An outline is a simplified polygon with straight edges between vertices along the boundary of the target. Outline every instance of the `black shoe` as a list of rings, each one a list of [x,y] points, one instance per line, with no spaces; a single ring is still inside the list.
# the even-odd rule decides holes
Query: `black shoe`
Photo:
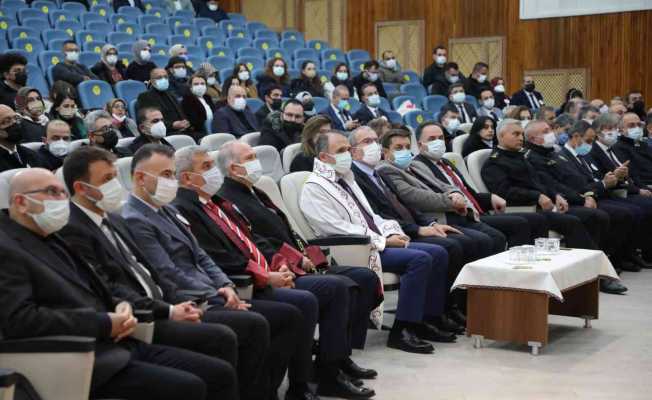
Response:
[[[424,322],[417,328],[416,332],[418,337],[423,340],[434,342],[451,343],[456,341],[456,335],[453,333],[439,328],[433,324]]]
[[[462,311],[458,308],[454,307],[449,310],[447,314],[448,318],[452,320],[459,325],[463,327],[466,327],[466,317]]]
[[[434,347],[433,345],[422,340],[413,332],[407,328],[402,328],[402,329],[390,332],[387,344],[387,347],[396,349],[411,353],[424,354],[430,354],[434,352]]]
[[[627,261],[628,261],[641,268],[646,269],[652,269],[652,263],[647,262],[641,257],[637,254],[634,254],[627,257]]]
[[[363,379],[374,379],[378,374],[376,370],[363,368],[356,364],[351,358],[348,358],[341,363],[341,367],[342,371],[352,378]]]
[[[433,320],[428,322],[435,326],[441,330],[451,332],[455,334],[460,335],[465,332],[465,327],[461,326],[451,319],[450,319],[444,315],[441,315]]]
[[[638,265],[632,262],[628,261],[623,261],[618,264],[621,270],[631,272],[640,272],[642,268]]]
[[[320,381],[317,391],[319,395],[331,397],[335,397],[347,399],[366,399],[375,396],[375,390],[363,386],[357,387],[346,374],[340,371],[338,375],[333,380],[324,382],[325,381]]]
[[[605,293],[612,294],[621,294],[627,291],[629,289],[617,281],[605,279],[600,279],[600,291]]]
[[[291,392],[289,389],[287,393],[286,392],[285,400],[319,400],[319,396],[316,394],[308,390],[300,393]]]

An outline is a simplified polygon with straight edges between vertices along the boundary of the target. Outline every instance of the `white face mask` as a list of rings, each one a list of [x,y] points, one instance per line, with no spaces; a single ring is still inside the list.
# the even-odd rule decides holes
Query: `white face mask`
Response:
[[[465,101],[466,97],[464,92],[459,92],[452,94],[452,96],[451,97],[453,102],[459,104],[463,103]]]
[[[487,77],[487,75],[479,75],[477,79],[478,82],[480,83],[484,83],[486,81]]]
[[[483,103],[483,106],[488,109],[492,109],[495,105],[495,101],[494,98],[488,98],[490,99],[486,99]]]
[[[331,166],[333,167],[337,174],[342,175],[346,174],[350,171],[351,167],[352,159],[350,152],[343,153],[339,153],[334,155],[328,154],[335,159],[335,164]]]
[[[522,128],[524,128],[525,129],[527,125],[528,125],[530,121],[529,119],[524,119],[526,120],[521,120],[521,123],[520,121]]]
[[[618,138],[618,133],[615,129],[611,131],[603,132],[603,142],[606,146],[610,147],[612,146],[617,142]]]
[[[505,88],[504,85],[500,84],[501,85],[497,85],[494,87],[494,91],[498,93],[503,93],[505,92]]]
[[[210,86],[212,86],[216,84],[217,82],[215,77],[208,77],[207,80],[207,84]]]
[[[187,69],[185,68],[174,68],[173,71],[175,78],[181,79],[186,78],[187,74]]]
[[[123,193],[123,189],[118,179],[114,177],[114,178],[98,187],[82,182],[85,185],[100,191],[102,195],[101,201],[87,195],[86,198],[93,202],[97,207],[106,212],[113,212],[119,209],[122,203]]]
[[[118,59],[117,55],[108,55],[106,58],[107,63],[112,66],[116,65],[118,60]]]
[[[447,58],[444,56],[437,56],[436,59],[436,64],[440,65],[444,65],[447,61]]]
[[[112,117],[119,122],[123,122],[126,118],[126,115],[119,116],[115,114],[112,114]]]
[[[452,119],[449,119],[445,126],[450,133],[454,133],[457,129],[459,127],[460,123],[459,119],[455,118],[450,118]]]
[[[150,129],[149,135],[153,137],[153,138],[160,139],[166,136],[166,127],[164,122],[163,121],[159,121],[151,126]]]
[[[375,167],[379,162],[381,158],[381,148],[379,144],[374,142],[363,148],[363,157],[362,161],[366,164],[370,166]]]
[[[377,94],[375,94],[368,97],[368,99],[367,104],[371,107],[375,108],[379,107],[381,103],[381,99],[379,95]]]
[[[67,61],[74,62],[78,61],[80,54],[78,51],[68,51],[70,52],[65,52],[65,57]]]
[[[387,67],[391,69],[395,69],[397,67],[397,63],[395,59],[389,59],[391,60],[387,60],[385,64],[386,64]]]
[[[543,146],[545,148],[550,148],[554,147],[554,144],[556,144],[557,140],[556,136],[554,132],[548,132],[550,133],[546,133],[543,137],[544,141]]]
[[[191,91],[195,96],[200,97],[204,96],[205,92],[206,94],[207,89],[206,85],[200,84],[202,85],[196,85],[192,86]]]
[[[248,81],[250,78],[250,73],[247,71],[242,71],[238,73],[238,77],[240,81]]]
[[[609,107],[605,104],[601,106],[600,109],[599,108],[601,114],[605,114],[609,112]]]
[[[255,159],[242,164],[246,171],[246,175],[242,177],[252,184],[256,184],[261,177],[263,173],[262,166],[259,160]]]
[[[273,70],[273,74],[277,77],[279,77],[283,76],[285,72],[285,68],[280,66],[274,66],[272,70]]]
[[[68,223],[70,211],[68,199],[58,200],[46,200],[40,201],[27,196],[24,196],[29,200],[43,206],[43,211],[39,214],[28,213],[32,218],[38,227],[44,232],[49,235],[58,231],[64,227]]]
[[[247,103],[245,98],[239,97],[241,98],[238,98],[234,99],[232,106],[233,109],[237,111],[243,111],[246,107]]]
[[[140,52],[140,57],[142,60],[147,62],[148,61],[151,59],[151,54],[149,50],[143,50],[141,51]]]
[[[426,144],[427,148],[427,156],[435,161],[439,161],[443,156],[446,150],[446,146],[444,140],[436,139],[431,141]]]
[[[208,5],[209,10],[213,11],[217,11],[219,7],[218,6],[217,4],[211,4],[213,3],[209,4]]]
[[[338,72],[337,71],[336,76],[339,81],[344,81],[348,79],[348,73],[346,72]]]
[[[457,83],[459,80],[459,76],[457,75],[452,75],[448,77],[448,81],[451,83]]]
[[[168,204],[174,200],[176,196],[178,188],[178,183],[176,179],[170,179],[154,175],[144,171],[142,171],[146,174],[157,179],[155,194],[149,193],[151,199],[154,204],[160,207]]]
[[[200,187],[202,191],[211,197],[216,194],[225,179],[220,171],[217,167],[213,167],[205,172],[201,174],[201,175],[205,182],[205,184]]]
[[[378,77],[378,73],[373,73],[369,72],[368,75],[368,77],[369,81],[373,82],[377,81]]]
[[[63,157],[68,154],[69,149],[70,145],[70,142],[62,139],[61,140],[53,141],[48,144],[48,150],[54,155],[58,157]]]

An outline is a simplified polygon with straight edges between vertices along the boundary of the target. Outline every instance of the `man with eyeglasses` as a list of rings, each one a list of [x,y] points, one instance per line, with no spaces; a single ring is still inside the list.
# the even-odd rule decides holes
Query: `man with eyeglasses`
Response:
[[[130,156],[132,155],[128,148],[117,146],[119,138],[118,133],[113,127],[112,122],[112,116],[103,110],[96,110],[87,114],[84,120],[87,130],[90,145],[99,147],[109,151],[119,158]]]
[[[280,112],[273,112],[266,118],[261,129],[261,135],[259,145],[270,145],[276,148],[279,152],[287,146],[300,141],[304,123],[304,108],[302,103],[295,99],[289,99],[283,106]]]
[[[11,339],[60,335],[90,337],[96,339],[95,356],[90,392],[91,398],[142,398],[145,392],[148,398],[165,399],[188,399],[203,400],[207,398],[238,399],[235,376],[220,375],[221,361],[205,355],[165,346],[151,345],[130,338],[138,322],[129,303],[111,296],[111,292],[91,266],[66,244],[57,233],[69,222],[69,200],[62,182],[49,171],[38,167],[17,173],[10,182],[9,213],[0,215],[0,251],[6,264],[0,269],[0,328],[4,338]]]
[[[139,109],[137,117],[138,128],[141,134],[134,139],[128,147],[129,151],[134,155],[138,149],[147,144],[161,144],[173,147],[165,138],[167,130],[163,115],[159,109],[152,107],[147,107]]]
[[[7,170],[18,168],[43,167],[45,166],[43,162],[33,150],[19,144],[22,140],[23,136],[23,131],[21,127],[21,119],[8,105],[0,104],[0,172]]]

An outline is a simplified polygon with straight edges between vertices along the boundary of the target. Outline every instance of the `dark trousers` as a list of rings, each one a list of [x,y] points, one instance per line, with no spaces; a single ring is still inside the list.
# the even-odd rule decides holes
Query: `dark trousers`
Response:
[[[633,230],[631,244],[632,248],[639,248],[643,250],[644,254],[652,254],[652,243],[649,239],[652,235],[652,200],[641,196],[629,196],[625,199],[615,199],[601,200],[601,202],[609,202],[625,208],[634,216]]]
[[[578,217],[591,237],[592,241],[598,249],[604,249],[605,245],[604,241],[610,229],[610,222],[609,215],[605,212],[599,209],[594,209],[581,206],[571,206],[567,212],[567,214]]]
[[[237,379],[235,370],[225,361],[205,355],[178,348],[156,345],[150,345],[136,341],[132,341],[128,346],[131,352],[131,361],[105,384],[93,390],[91,397],[96,398],[118,398],[128,400],[173,400],[238,399]]]
[[[634,213],[625,207],[609,200],[598,200],[598,208],[608,214],[610,220],[609,229],[605,236],[605,240],[603,241],[602,248],[611,258],[613,262],[617,264],[623,260],[626,256],[632,252],[633,234],[635,225]]]
[[[597,249],[597,246],[587,231],[581,220],[576,215],[565,214],[549,211],[543,211],[539,213],[546,218],[549,228],[563,235],[567,246],[573,248]]]
[[[436,317],[443,313],[447,290],[446,290],[448,255],[445,249],[440,246],[426,243],[411,242],[408,248],[386,248],[380,254],[384,272],[392,272],[400,275],[400,285],[396,319],[405,322],[421,322],[426,317]]]
[[[507,240],[504,234],[483,222],[478,222],[471,220],[466,216],[462,216],[454,213],[447,213],[446,215],[447,223],[459,229],[460,227],[475,231],[484,234],[482,235],[474,235],[474,239],[483,242],[480,246],[483,249],[481,258],[505,251]],[[464,234],[472,234],[470,232]]]
[[[504,234],[510,247],[527,244],[531,243],[531,230],[527,219],[514,214],[502,214],[500,215],[487,215],[481,217],[481,221]]]

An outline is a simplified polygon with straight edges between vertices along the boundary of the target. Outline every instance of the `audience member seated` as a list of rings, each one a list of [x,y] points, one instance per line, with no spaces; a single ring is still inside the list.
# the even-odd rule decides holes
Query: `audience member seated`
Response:
[[[196,15],[195,9],[193,5],[193,0],[164,0],[163,2],[169,14],[173,16],[176,11],[190,11],[194,17],[195,13]]]
[[[495,99],[495,106],[501,110],[510,105],[511,99],[507,96],[506,92],[505,83],[504,79],[500,77],[494,77],[491,81],[491,86],[493,90]]]
[[[246,103],[246,92],[243,86],[232,86],[228,89],[227,106],[220,108],[216,113],[212,125],[212,132],[217,133],[229,133],[239,137],[247,133],[254,132],[259,130],[258,122],[254,114]]]
[[[557,138],[557,145],[555,149],[557,151],[561,150],[561,149],[569,139],[569,130],[576,124],[576,120],[570,116],[566,114],[562,114],[556,118],[551,125],[554,131]]]
[[[559,113],[564,112],[566,112],[567,107],[570,102],[579,101],[584,101],[584,97],[583,92],[575,88],[570,88],[567,92],[565,96],[565,100],[559,108]]]
[[[252,79],[251,72],[245,63],[237,63],[234,68],[230,79],[237,78],[241,86],[245,88],[247,98],[258,98],[259,96],[254,80]]]
[[[302,103],[304,111],[304,120],[306,120],[313,116],[317,114],[316,111],[314,102],[313,97],[309,92],[303,91],[295,95],[294,98],[298,101]]]
[[[448,96],[450,91],[450,86],[456,84],[461,84],[463,89],[466,80],[461,72],[460,72],[458,64],[454,62],[448,62],[444,67],[443,73],[436,75],[431,88],[430,94],[437,95]]]
[[[157,67],[155,63],[151,61],[151,47],[147,41],[143,40],[137,40],[132,47],[133,60],[129,64],[126,71],[126,79],[135,80],[143,82],[149,81],[151,73]]]
[[[49,120],[44,111],[45,105],[40,92],[35,88],[24,86],[18,90],[15,100],[15,108],[16,112],[22,119],[23,139],[23,143],[34,142],[41,142],[45,136],[45,126]]]
[[[648,113],[645,120],[644,137],[644,141],[646,141],[648,146],[652,152],[652,112],[651,112],[649,113]]]
[[[449,102],[445,104],[442,108],[447,107],[456,109],[458,113],[459,119],[461,124],[472,123],[478,115],[474,106],[466,101],[466,94],[464,90],[464,85],[461,83],[456,83],[449,86],[448,93]]]
[[[257,77],[258,85],[258,93],[262,95],[262,88],[267,85],[272,84],[277,84],[281,86],[283,91],[283,97],[289,97],[290,91],[290,78],[286,61],[281,58],[277,57],[268,60],[264,74]]]
[[[188,77],[189,75],[186,60],[181,56],[171,56],[166,67],[168,74],[169,87],[167,92],[179,101],[186,95],[189,93],[189,81]]]
[[[86,66],[78,62],[80,54],[79,46],[72,40],[68,40],[64,42],[62,50],[64,58],[63,61],[56,64],[52,71],[53,79],[55,81],[64,81],[69,83],[75,87],[80,83],[87,80],[98,79],[96,75],[89,70]]]
[[[386,111],[380,108],[381,102],[381,98],[375,85],[369,84],[363,85],[360,99],[363,104],[358,111],[351,117],[361,125],[365,125],[370,121],[377,118],[385,118],[389,120],[389,117]]]
[[[118,132],[119,139],[120,138],[134,137],[139,135],[137,124],[134,120],[127,115],[127,103],[122,99],[117,98],[109,101],[106,105],[105,109],[112,117],[112,122],[113,126]]]
[[[324,97],[324,92],[320,78],[317,73],[315,62],[309,61],[304,61],[301,66],[301,73],[300,77],[292,80],[290,84],[290,97],[294,97],[299,93],[304,91],[309,93],[314,97]]]
[[[184,113],[181,106],[175,96],[170,90],[168,75],[165,69],[160,68],[156,68],[151,71],[149,86],[148,90],[138,95],[137,106],[138,110],[145,108],[156,108],[162,113],[165,120],[166,131],[171,135],[176,134],[185,134],[194,136],[197,141],[202,135],[192,132],[192,127]]]
[[[360,126],[360,123],[354,119],[349,110],[350,110],[351,106],[349,102],[350,94],[346,86],[340,85],[334,89],[329,106],[320,113],[326,115],[331,121],[331,125],[335,130],[342,131],[350,131]],[[361,88],[358,93],[363,93]],[[370,84],[371,86],[377,87],[376,85]],[[365,84],[366,87],[369,84]]]
[[[383,136],[391,130],[393,126],[390,121],[384,118],[378,118],[372,120],[368,122],[367,126],[374,130],[380,141]]]
[[[503,116],[501,109],[497,108],[495,105],[495,97],[493,92],[490,88],[486,88],[481,90],[479,98],[478,98],[480,106],[476,111],[478,116],[486,116],[491,118],[497,123]],[[554,111],[553,116],[554,118]]]
[[[342,85],[346,86],[349,90],[350,95],[357,98],[359,94],[355,91],[355,87],[353,83],[353,77],[347,64],[342,62],[335,67],[334,72],[331,78],[331,82],[335,88],[336,87]]]
[[[627,93],[625,97],[625,105],[628,111],[636,114],[641,119],[645,118],[646,114],[645,100],[641,91],[637,90],[634,90]]]
[[[208,18],[212,19],[215,23],[219,23],[220,21],[229,19],[228,14],[223,9],[219,7],[219,4],[217,0],[198,0],[194,5],[197,13],[197,17]]]
[[[102,47],[101,54],[101,60],[96,63],[91,69],[91,72],[96,75],[97,79],[105,81],[112,85],[125,79],[126,75],[127,69],[122,60],[119,60],[117,48],[111,44],[107,44]]]
[[[404,83],[403,75],[394,53],[390,50],[386,50],[381,54],[382,59],[379,65],[380,65],[379,69],[380,77],[383,82],[396,83]]]
[[[264,193],[253,186],[260,177],[261,168],[253,149],[246,143],[234,141],[221,146],[218,158],[219,171],[215,169],[214,162],[206,151],[197,146],[185,148],[176,154],[177,172],[181,187],[174,205],[190,223],[191,228],[200,245],[215,262],[225,266],[226,272],[252,274],[257,287],[270,285],[276,289],[289,286],[275,282],[277,276],[289,268],[292,273],[290,280],[297,289],[306,290],[314,294],[319,304],[320,344],[316,359],[316,369],[319,394],[348,398],[365,398],[373,396],[373,391],[362,387],[358,388],[340,370],[353,363],[350,359],[352,338],[349,326],[357,327],[355,342],[363,348],[370,311],[379,303],[377,296],[379,281],[373,272],[365,268],[336,267],[328,269],[328,274],[315,273],[316,264],[312,262],[308,252],[301,251],[308,246],[292,231],[285,216]],[[204,191],[197,184],[203,173],[210,174],[219,173],[225,177],[218,196]],[[276,291],[262,297],[279,301],[289,301],[286,293]],[[353,378],[374,377],[376,372],[355,367],[362,374]],[[250,268],[260,269],[262,263],[270,272],[253,272]],[[301,343],[301,354],[310,347],[310,343]],[[349,291],[355,287],[359,294],[354,300]],[[218,189],[219,185],[211,185],[210,192]],[[293,364],[290,370],[290,374],[298,364]],[[254,240],[240,239],[243,235]],[[252,259],[258,265],[252,266]],[[311,248],[320,253],[319,248]]]
[[[457,108],[453,106],[448,105],[444,105],[439,112],[438,121],[444,129],[446,148],[448,152],[452,152],[452,140],[456,137],[465,133],[459,129],[461,124],[459,118],[459,114]]]
[[[535,84],[534,80],[532,76],[525,76],[523,80],[523,84],[522,89],[514,93],[511,98],[511,105],[525,106],[533,110],[535,110],[544,105],[543,97],[541,93],[535,90]]]
[[[380,79],[380,73],[379,71],[380,65],[376,60],[371,60],[364,63],[362,72],[353,78],[353,84],[358,94],[362,93],[362,87],[366,84],[370,83],[376,86],[377,89],[380,96],[388,98],[381,80]]]
[[[125,6],[135,7],[139,9],[144,12],[146,11],[145,7],[143,5],[141,0],[113,0],[112,4],[113,4],[114,11],[117,13],[120,7]]]
[[[63,162],[69,151],[71,139],[70,128],[66,123],[60,120],[53,120],[48,122],[46,129],[46,136],[44,139],[44,144],[38,149],[37,153],[42,162],[42,167],[54,172],[63,165]]]
[[[165,140],[167,130],[164,118],[160,110],[154,107],[145,107],[139,109],[137,119],[138,127],[140,135],[136,137],[128,147],[131,153],[134,154],[143,146],[147,144],[161,144],[173,148],[171,144]]]
[[[287,146],[300,141],[305,119],[303,105],[299,100],[291,99],[285,102],[280,111],[270,113],[263,123],[260,136],[259,145],[270,145],[276,148],[280,152]]]
[[[68,124],[71,130],[72,140],[86,139],[87,133],[81,114],[78,111],[77,99],[76,98],[73,91],[64,91],[52,98],[53,103],[50,111],[49,118],[50,120],[57,119],[62,120]]]
[[[181,106],[185,115],[187,115],[191,125],[191,130],[197,132],[204,134],[212,133],[206,131],[206,121],[211,127],[216,109],[211,98],[206,94],[207,90],[206,80],[200,75],[196,74],[190,78],[190,91],[182,99]]]
[[[38,157],[37,153],[20,144],[23,138],[22,119],[9,107],[0,103],[0,172],[11,169],[20,168],[43,167],[43,161]]]
[[[110,114],[103,110],[95,110],[88,113],[84,120],[88,134],[89,144],[91,146],[96,146],[108,151],[119,158],[130,156],[132,155],[128,148],[117,146],[118,140],[118,134],[112,123],[112,118]]]
[[[531,110],[526,106],[512,106],[511,111],[507,112],[505,115],[506,118],[514,119],[520,122],[524,129],[533,119],[533,114]]]
[[[645,142],[643,142],[643,124],[636,113],[632,112],[627,112],[621,119],[618,127],[620,134],[617,142],[612,149],[616,156],[620,160],[629,160],[629,176],[636,186],[643,188],[652,186],[652,152]]]
[[[18,90],[26,85],[28,77],[26,71],[27,59],[21,54],[13,52],[7,52],[3,54],[0,54],[0,75],[2,79],[0,82],[0,104],[3,104],[13,108],[15,107],[15,99]]]
[[[256,111],[255,115],[258,122],[258,126],[263,127],[264,121],[268,114],[276,111],[280,111],[283,103],[282,96],[282,86],[275,84],[268,84],[262,88],[262,94],[265,104]]]
[[[312,171],[313,167],[314,159],[316,155],[315,150],[315,145],[318,135],[326,133],[332,130],[329,117],[323,115],[317,115],[307,120],[301,134],[301,150],[292,161],[290,167],[290,172],[307,171]]]
[[[491,90],[491,86],[488,80],[489,68],[488,64],[483,62],[479,62],[474,65],[471,75],[468,78],[464,84],[464,89],[467,94],[479,99],[482,91],[487,90]]]
[[[187,47],[183,44],[174,44],[169,48],[168,53],[169,57],[179,57],[185,60],[186,62],[188,59],[188,51]]]
[[[438,76],[444,75],[446,65],[448,60],[447,57],[447,49],[442,45],[437,45],[433,50],[432,54],[432,58],[433,62],[424,70],[422,80],[424,87],[428,90],[431,84],[434,84]],[[431,90],[431,94],[436,94]]]
[[[536,110],[534,118],[537,120],[542,120],[546,121],[549,125],[553,125],[556,115],[555,109],[550,106],[543,106]],[[599,114],[599,109],[594,109],[597,111],[597,115],[593,116],[589,116],[593,119]],[[593,107],[587,107],[593,110]]]
[[[217,78],[217,70],[209,63],[202,63],[198,69],[196,75],[201,76],[206,80],[207,88],[206,94],[211,98],[213,104],[217,104],[217,102],[221,100],[222,93],[220,85]]]
[[[317,236],[342,235],[362,235],[370,237],[372,245],[372,254],[369,260],[369,268],[376,271],[392,272],[401,275],[398,307],[394,324],[391,329],[387,345],[392,348],[415,353],[427,354],[434,352],[434,347],[426,341],[449,342],[456,341],[455,333],[440,330],[433,324],[443,314],[446,295],[446,276],[448,257],[445,249],[437,245],[410,242],[396,221],[384,219],[372,210],[351,171],[351,148],[345,136],[335,131],[318,136],[316,147],[317,156],[313,172],[303,187],[300,203],[301,211]],[[381,321],[382,315],[372,314],[372,321],[378,325]],[[382,270],[378,262],[382,261]]]
[[[470,154],[478,150],[493,149],[497,143],[495,137],[496,121],[490,117],[484,116],[479,116],[474,122],[470,130],[469,135],[463,146],[462,152],[462,156],[466,158]]]

